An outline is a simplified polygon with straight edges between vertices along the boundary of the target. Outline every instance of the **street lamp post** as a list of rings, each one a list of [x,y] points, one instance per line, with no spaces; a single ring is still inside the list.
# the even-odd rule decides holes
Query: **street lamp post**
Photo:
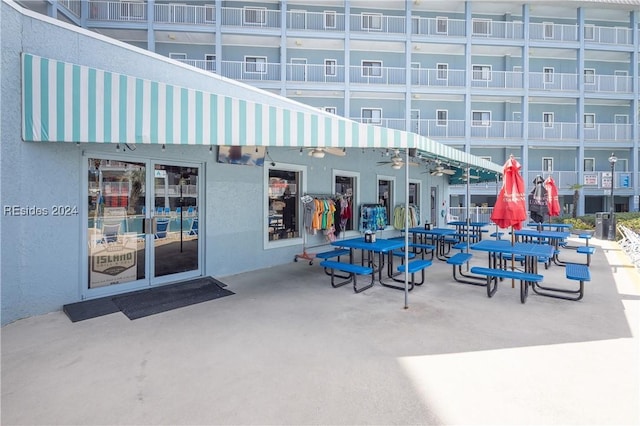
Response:
[[[615,165],[617,161],[617,158],[613,152],[608,160],[611,166],[611,188],[610,195],[611,199],[610,206],[610,213],[608,235],[608,240],[613,241],[615,240],[616,231],[615,230],[615,215],[614,192],[614,186],[615,182],[614,175]]]

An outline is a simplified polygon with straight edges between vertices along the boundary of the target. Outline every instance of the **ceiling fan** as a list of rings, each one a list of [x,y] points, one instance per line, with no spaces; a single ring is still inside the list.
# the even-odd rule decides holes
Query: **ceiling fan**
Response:
[[[303,149],[308,149],[308,155],[317,158],[324,158],[325,154],[329,153],[327,154],[338,156],[346,156],[346,151],[344,148],[328,147],[314,147],[310,148],[301,148],[301,153]]]
[[[441,176],[445,174],[447,175],[451,175],[455,174],[455,170],[446,168],[445,167],[440,161],[437,161],[437,164],[435,168],[429,171],[432,177],[433,176]]]
[[[466,172],[462,174],[462,179],[463,181],[479,179],[480,177],[481,176],[470,174],[468,176]]]
[[[399,150],[394,150],[394,154],[390,158],[388,161],[381,161],[377,162],[378,165],[389,164],[391,164],[392,169],[401,169],[404,164],[404,159],[400,154]],[[418,165],[418,163],[413,162],[409,162],[409,165],[414,166]]]

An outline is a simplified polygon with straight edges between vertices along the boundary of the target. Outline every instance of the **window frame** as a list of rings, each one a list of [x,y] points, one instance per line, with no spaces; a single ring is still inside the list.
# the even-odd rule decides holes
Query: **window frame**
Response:
[[[596,162],[595,157],[585,157],[583,160],[583,171],[586,172],[595,172],[596,170]],[[592,166],[588,167],[587,166],[588,162],[590,162]]]
[[[362,123],[371,124],[378,124],[376,125],[382,124],[382,108],[372,107],[362,107],[361,110],[361,119]],[[369,111],[372,113],[370,118],[364,116],[364,111]],[[379,118],[374,117],[373,111],[374,113],[375,111],[379,112]]]
[[[251,74],[267,74],[267,65],[268,61],[266,56],[244,56],[244,72]],[[249,70],[249,65],[251,64],[255,66],[255,70],[253,71]],[[256,61],[263,58],[264,62]],[[258,70],[259,66],[264,70]],[[252,62],[251,60],[257,60]]]
[[[492,79],[492,66],[490,65],[478,64],[473,64],[471,69],[472,73],[472,81],[491,81]],[[481,73],[482,78],[476,78],[477,72]],[[488,73],[486,76],[488,78],[484,78],[486,73]],[[480,70],[476,70],[475,68],[480,68]]]
[[[541,165],[543,173],[552,173],[554,170],[554,158],[552,157],[542,157],[541,160]],[[546,169],[544,165],[547,165]],[[550,165],[549,169],[548,165]]]
[[[492,32],[492,21],[491,19],[481,18],[472,18],[472,35],[475,36],[490,36]],[[476,24],[484,24],[486,31],[476,31]]]
[[[296,221],[299,237],[275,240],[269,241],[269,211],[270,199],[269,195],[270,175],[270,170],[281,170],[299,173],[299,178],[298,191],[296,195],[296,202],[299,207],[300,203],[300,197],[307,192],[306,186],[307,176],[307,166],[296,164],[283,163],[279,162],[274,166],[265,161],[263,169],[263,210],[263,247],[265,250],[299,245],[303,243],[303,232],[307,232],[305,231],[301,213],[296,217]]]
[[[383,14],[379,13],[363,12],[361,14],[361,29],[369,31],[382,31],[383,23]],[[380,26],[376,28],[373,24],[375,24],[377,18]]]
[[[490,127],[491,125],[491,111],[483,110],[473,110],[471,111],[472,123],[472,127]],[[486,120],[482,117],[481,120],[476,120],[473,118],[475,113],[476,115],[477,113],[482,114],[488,114],[488,120],[484,121]]]
[[[553,67],[543,67],[542,74],[543,72],[543,83],[546,84],[553,84],[555,79],[554,77],[555,73],[555,68]]]
[[[337,67],[338,61],[335,59],[327,58],[325,59],[324,60],[324,76],[327,77],[336,77],[337,75]],[[332,73],[328,72],[328,70],[332,70],[333,72]],[[329,63],[333,61],[333,64]]]
[[[338,195],[336,188],[336,177],[343,177],[355,179],[355,187],[352,191],[356,193],[351,195],[351,215],[352,215],[351,219],[352,229],[345,230],[345,236],[357,236],[360,234],[359,229],[359,219],[358,214],[359,214],[357,206],[359,206],[360,202],[359,200],[361,176],[360,172],[349,171],[337,169],[332,169],[332,186],[335,194]],[[339,209],[339,206],[335,207]]]
[[[547,40],[548,39],[554,39],[555,37],[555,23],[553,22],[545,21],[547,22],[542,22],[543,28],[543,39]],[[548,29],[550,30],[548,35]]]
[[[554,126],[554,112],[543,112],[543,127],[546,128],[553,128]],[[547,120],[547,117],[550,117],[550,120]]]
[[[595,39],[595,25],[593,24],[584,24],[583,31],[583,39],[586,41],[594,41]],[[590,38],[588,35],[588,31],[590,31]]]
[[[595,68],[585,68],[583,72],[583,81],[585,85],[595,85],[596,83],[596,72]]]
[[[445,127],[448,125],[448,109],[437,109],[436,112],[436,126]],[[440,112],[445,114],[444,120],[442,120],[439,116]]]
[[[252,26],[266,26],[266,15],[267,9],[266,7],[248,6],[244,6],[242,14],[243,20],[243,25]],[[255,21],[246,18],[251,16],[247,14],[250,12],[254,12],[259,19]]]
[[[449,18],[445,16],[436,16],[435,21],[436,21],[435,28],[435,33],[438,34],[448,34],[448,22]],[[444,28],[444,30],[441,30],[441,24]]]
[[[325,30],[326,29],[336,29],[337,27],[337,12],[333,10],[325,10],[324,12],[323,10],[324,17],[323,21]],[[327,25],[327,19],[330,17],[334,18],[333,19],[333,26],[329,25]]]
[[[436,63],[436,79],[439,80],[448,80],[449,63]],[[439,68],[442,66],[444,68]]]
[[[585,129],[592,129],[596,127],[595,125],[596,123],[596,118],[595,113],[584,113],[583,116],[583,125]],[[587,121],[587,117],[592,117],[592,121],[590,122]]]
[[[361,60],[361,77],[369,77],[381,78],[382,74],[383,62],[379,60]],[[366,74],[371,72],[371,70],[378,70],[380,75],[370,74]],[[379,64],[379,67],[374,66],[375,64]],[[364,65],[366,64],[372,64],[370,65]],[[366,72],[365,70],[370,70]]]
[[[376,204],[380,204],[380,186],[381,182],[389,182],[390,189],[390,193],[388,197],[389,202],[385,208],[387,215],[387,222],[385,228],[385,230],[393,226],[393,210],[395,205],[396,183],[396,177],[394,176],[376,174]]]

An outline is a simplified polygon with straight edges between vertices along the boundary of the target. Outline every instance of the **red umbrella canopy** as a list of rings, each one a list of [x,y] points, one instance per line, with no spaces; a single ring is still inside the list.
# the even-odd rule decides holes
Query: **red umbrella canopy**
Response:
[[[525,185],[522,177],[520,173],[521,165],[512,155],[503,167],[503,185],[498,195],[491,217],[492,221],[502,228],[512,227],[517,230],[522,229],[522,223],[528,218],[527,214],[525,198]]]
[[[560,206],[558,196],[558,190],[554,180],[550,175],[544,182],[544,186],[547,191],[547,198],[548,210],[549,210],[548,214],[552,217],[560,215]]]

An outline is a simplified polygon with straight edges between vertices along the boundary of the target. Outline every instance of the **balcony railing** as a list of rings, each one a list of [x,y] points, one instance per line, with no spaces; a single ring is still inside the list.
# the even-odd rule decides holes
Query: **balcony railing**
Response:
[[[173,3],[172,4],[154,4],[155,22],[202,25],[215,23],[215,5]],[[142,1],[115,1],[89,0],[89,19],[105,21],[147,21],[147,3]],[[246,7],[242,8],[222,7],[221,12],[223,26],[279,29],[281,25],[281,11],[258,7]],[[345,15],[340,13],[315,12],[303,10],[288,10],[286,14],[286,28],[296,30],[325,31],[345,31]],[[388,15],[370,12],[349,15],[351,31],[358,33],[404,34],[406,30],[406,20],[404,16]],[[416,17],[411,17],[411,33],[415,35],[453,37],[466,37],[466,21],[462,19]],[[472,28],[471,38],[478,39],[522,40],[524,36],[524,23],[516,21],[480,20],[475,18]],[[584,31],[585,43],[627,45],[632,45],[633,29],[624,27],[585,26]],[[578,42],[578,25],[543,23],[530,23],[529,31],[531,40]],[[81,0],[60,0],[60,4],[79,17]]]
[[[171,3],[173,4],[154,4],[154,22],[161,23],[193,24],[198,25],[212,24],[215,23],[215,7],[212,5],[192,5]]]
[[[472,77],[471,86],[475,88],[487,88],[504,89],[523,88],[523,72],[503,71],[491,71],[487,73],[479,72],[472,72]]]
[[[528,122],[528,135],[530,139],[553,140],[578,140],[578,123],[560,122],[549,123],[541,122]]]
[[[330,66],[315,64],[300,65],[298,64],[286,64],[286,75],[287,81],[299,81],[323,83],[343,83],[345,80],[345,67],[340,65]]]
[[[147,7],[146,3],[140,2],[134,2],[96,1],[94,0],[90,2],[89,13],[89,19],[93,20],[108,21],[132,21],[139,22],[147,20]]]
[[[281,65],[278,63],[261,63],[237,61],[222,61],[220,75],[238,80],[251,81],[281,81],[280,73]]]
[[[609,140],[618,141],[631,141],[632,137],[632,125],[628,124],[600,123],[584,129],[584,139],[588,140],[605,141]]]
[[[268,28],[279,29],[281,24],[280,21],[280,10],[271,10],[259,7],[232,8],[228,7],[222,7],[222,25],[229,26],[249,28]]]
[[[530,72],[529,75],[529,86],[531,90],[543,90],[550,91],[548,90],[565,91],[576,91],[578,88],[578,74],[554,73]]]
[[[559,191],[563,190],[569,190],[572,185],[578,184],[583,185],[585,189],[610,189],[611,179],[611,171],[605,171],[583,172],[583,181],[578,183],[578,173],[575,171],[555,171],[551,172],[535,171],[529,170],[527,174],[527,182],[532,182],[535,177],[539,175],[545,177],[551,175],[553,178]],[[633,185],[631,172],[614,172],[614,189],[632,189]]]
[[[216,73],[216,65],[214,60],[204,60],[184,59],[180,59],[179,61],[186,64],[193,66],[206,71],[212,72]]]
[[[81,13],[81,0],[59,0],[59,4],[63,6],[77,17],[79,18]]]
[[[627,93],[632,93],[632,78],[627,76],[605,75],[595,75],[590,77],[585,76],[584,88],[585,92],[595,93],[598,92]]]
[[[327,12],[312,12],[299,10],[301,11],[287,11],[287,28],[294,30],[330,31],[344,31],[345,27],[345,15],[341,13]]]
[[[353,66],[350,66],[350,82],[353,84],[379,84],[384,85],[405,84],[406,82],[405,68],[383,67]]]
[[[464,70],[454,70],[450,69],[444,70],[432,69],[412,68],[411,73],[412,85],[418,86],[439,87],[465,87],[466,83]]]

